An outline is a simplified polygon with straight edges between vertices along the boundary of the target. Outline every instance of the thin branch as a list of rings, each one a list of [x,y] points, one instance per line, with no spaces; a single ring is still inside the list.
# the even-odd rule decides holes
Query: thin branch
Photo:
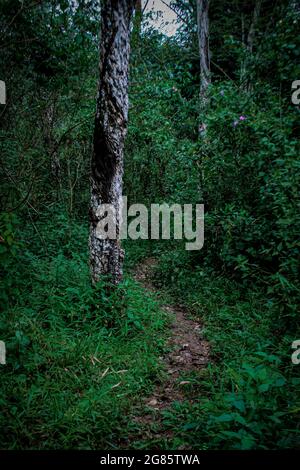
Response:
[[[187,20],[174,9],[171,5],[167,3],[163,0],[160,1],[165,5],[178,16],[178,18],[182,21],[187,24],[189,24]]]
[[[233,79],[217,64],[211,59],[210,58],[210,62],[219,70],[230,80],[234,83],[236,87],[238,87],[235,83]]]
[[[147,0],[142,10],[142,14],[144,14],[145,11],[149,2],[149,0]]]
[[[64,132],[57,143],[56,143],[55,147],[52,151],[50,155],[52,156],[57,151],[59,147],[62,143],[65,136],[77,127],[78,127],[89,121],[90,117],[91,117],[95,114],[93,113],[87,118],[82,121],[78,122],[77,123],[73,125]]]
[[[5,47],[9,47],[13,45],[26,43],[31,42],[32,42],[38,39],[38,37],[33,37],[35,38],[26,39],[19,41],[9,43],[3,44],[5,45],[0,46],[0,49],[4,49]]]
[[[17,205],[18,206],[12,207],[14,208],[6,209],[5,213],[6,212],[13,212],[15,211],[25,203],[27,203],[29,196],[33,187],[34,179],[33,179],[30,186],[28,191],[26,195]]]

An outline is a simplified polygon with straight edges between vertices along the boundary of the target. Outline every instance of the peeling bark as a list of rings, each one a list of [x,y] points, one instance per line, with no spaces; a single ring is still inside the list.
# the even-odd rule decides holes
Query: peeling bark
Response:
[[[106,274],[111,276],[113,282],[117,284],[122,279],[122,266],[124,254],[120,244],[121,203],[122,189],[124,144],[127,126],[128,110],[128,77],[130,42],[130,24],[134,6],[134,0],[107,0],[102,2],[101,13],[101,38],[100,61],[100,73],[95,122],[93,151],[91,169],[90,236],[89,240],[91,276],[93,282],[97,282],[101,276]],[[115,210],[116,239],[100,239],[97,230],[97,225],[101,218],[100,212],[103,204],[112,204]]]

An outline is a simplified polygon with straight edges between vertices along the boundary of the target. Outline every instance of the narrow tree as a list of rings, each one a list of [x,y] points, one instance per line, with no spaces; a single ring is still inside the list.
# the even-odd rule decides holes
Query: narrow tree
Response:
[[[130,42],[130,26],[135,0],[104,0],[101,4],[101,35],[100,58],[100,73],[95,122],[91,175],[90,234],[89,242],[91,275],[93,282],[97,282],[102,274],[111,275],[113,282],[118,283],[122,277],[122,265],[124,254],[120,242],[120,207],[122,192],[123,164],[124,143],[127,127],[128,105],[128,77]],[[116,229],[116,239],[102,239],[96,226],[105,215],[102,210],[103,204],[111,204],[114,208],[114,221]]]
[[[135,22],[134,20],[135,26],[134,24],[136,34],[139,36],[141,32],[142,14],[143,13],[142,6],[142,1],[140,0],[136,0],[135,5]]]
[[[207,89],[210,83],[210,65],[209,42],[209,19],[208,15],[209,5],[209,0],[196,0],[197,10],[197,18],[198,36],[199,46],[200,68],[200,93],[201,109],[205,108],[207,101]]]
[[[250,91],[251,88],[249,76],[247,75],[249,66],[253,57],[253,51],[256,29],[257,31],[257,25],[259,21],[260,14],[262,5],[262,0],[256,0],[253,12],[253,15],[248,34],[245,46],[245,57],[242,61],[241,70],[241,81],[242,87],[246,90]]]

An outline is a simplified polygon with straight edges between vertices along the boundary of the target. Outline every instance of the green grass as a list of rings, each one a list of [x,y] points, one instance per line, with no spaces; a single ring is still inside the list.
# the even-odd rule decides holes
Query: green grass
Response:
[[[158,287],[164,291],[164,299],[185,303],[193,316],[203,324],[202,335],[211,345],[210,365],[183,380],[189,380],[184,400],[163,411],[162,421],[145,424],[135,421],[133,417],[151,413],[143,403],[157,383],[164,383],[164,370],[159,359],[166,346],[167,320],[157,299],[127,275],[118,289],[108,295],[107,282],[103,282],[95,289],[90,285],[87,261],[87,230],[85,226],[62,218],[51,225],[39,223],[36,232],[22,231],[23,241],[14,258],[10,255],[6,265],[8,272],[3,284],[6,294],[2,295],[4,310],[0,322],[0,338],[7,343],[7,366],[1,366],[0,400],[1,408],[1,430],[0,447],[7,449],[112,449],[120,448],[201,449],[266,449],[299,447],[299,399],[300,367],[291,363],[291,344],[300,333],[277,328],[275,307],[257,290],[249,290],[228,279],[200,268],[194,269],[175,251],[163,255],[155,277]],[[127,266],[131,269],[134,263],[151,254],[151,247],[127,242]]]
[[[140,406],[142,398],[150,392],[161,373],[159,357],[164,346],[164,331],[166,320],[157,301],[143,290],[138,284],[128,277],[112,296],[108,296],[105,282],[96,289],[90,287],[86,251],[67,250],[67,240],[61,245],[59,240],[55,242],[56,235],[50,233],[48,239],[48,253],[33,253],[27,249],[20,252],[10,273],[14,272],[15,282],[9,289],[9,301],[1,321],[1,339],[7,343],[7,366],[1,366],[0,402],[1,406],[1,430],[0,447],[7,449],[82,449],[119,448],[127,440],[128,429],[132,427],[133,409]],[[85,243],[86,230],[73,226],[73,232]],[[74,233],[66,236],[71,239]]]
[[[300,367],[291,363],[292,341],[299,336],[299,332],[275,328],[273,318],[277,318],[273,307],[260,291],[246,289],[231,280],[202,269],[193,270],[191,266],[182,265],[177,270],[172,264],[177,257],[168,253],[162,257],[155,277],[159,285],[188,307],[195,318],[203,322],[202,336],[210,342],[211,352],[211,360],[207,368],[190,378],[192,384],[186,391],[186,400],[180,403],[174,403],[172,408],[164,412],[163,422],[165,431],[172,430],[174,435],[166,441],[155,445],[165,448],[220,449],[261,449],[300,448],[300,435],[299,420],[300,402],[299,397]],[[152,443],[141,440],[139,447],[151,447]],[[193,404],[188,402],[193,397]]]

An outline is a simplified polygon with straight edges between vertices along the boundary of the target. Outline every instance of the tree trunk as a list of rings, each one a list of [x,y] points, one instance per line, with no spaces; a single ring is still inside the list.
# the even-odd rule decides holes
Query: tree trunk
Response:
[[[134,28],[135,32],[139,37],[141,33],[142,14],[143,13],[142,8],[142,1],[140,0],[136,0],[135,3],[135,15]]]
[[[120,244],[121,204],[122,188],[124,144],[127,126],[128,108],[128,77],[130,42],[130,24],[135,0],[106,0],[101,3],[101,38],[100,61],[100,75],[95,122],[93,151],[91,170],[90,236],[89,240],[91,276],[93,282],[97,282],[101,275],[110,275],[115,284],[119,283],[122,277],[122,265],[124,254]],[[115,237],[103,239],[96,227],[105,216],[103,210],[104,204],[111,204],[114,209],[113,221],[116,229]]]
[[[248,35],[247,42],[247,49],[251,55],[253,53],[253,49],[255,33],[260,14],[262,0],[257,0],[254,8],[253,15],[252,23],[251,23]]]
[[[245,91],[250,91],[251,86],[250,85],[249,77],[247,76],[248,70],[249,60],[250,62],[253,55],[253,50],[255,35],[257,24],[259,20],[262,3],[262,0],[256,0],[255,6],[254,8],[252,21],[249,30],[246,43],[246,54],[247,54],[245,58],[242,62],[241,73],[241,80],[242,86]]]
[[[200,67],[200,95],[201,107],[205,108],[208,100],[207,93],[207,89],[210,83],[210,68],[209,45],[209,20],[208,16],[209,4],[209,0],[196,0],[197,8],[197,17],[198,35],[199,45]]]

